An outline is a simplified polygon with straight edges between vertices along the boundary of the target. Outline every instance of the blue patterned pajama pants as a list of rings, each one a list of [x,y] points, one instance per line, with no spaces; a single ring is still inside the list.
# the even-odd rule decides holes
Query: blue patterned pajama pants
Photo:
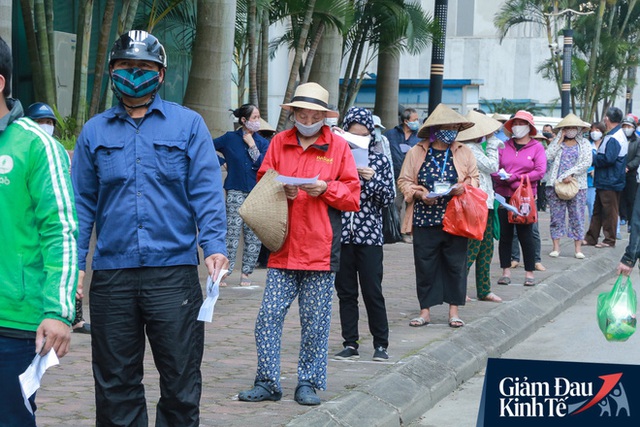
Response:
[[[285,317],[293,301],[298,297],[301,332],[301,341],[297,373],[299,381],[309,381],[315,389],[326,390],[329,329],[330,331],[332,298],[335,278],[335,273],[331,272],[290,270],[268,268],[266,284],[261,307],[256,321],[255,334],[258,361],[256,381],[269,383],[273,391],[281,392],[280,378],[281,374],[280,367],[281,339]]]
[[[241,231],[244,233],[244,241],[242,259],[242,273],[248,275],[252,273],[257,262],[261,247],[261,241],[239,215],[238,210],[245,200],[249,193],[235,190],[228,190],[226,197],[227,231],[227,237],[226,241],[229,263],[229,274],[231,274],[234,268],[236,259],[236,254],[238,249]]]

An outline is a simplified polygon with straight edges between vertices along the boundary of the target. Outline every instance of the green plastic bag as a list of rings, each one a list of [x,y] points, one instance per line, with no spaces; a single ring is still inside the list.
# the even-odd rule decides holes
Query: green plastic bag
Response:
[[[598,296],[597,307],[597,313],[599,326],[605,337],[609,341],[625,341],[636,331],[636,316],[637,302],[636,293],[632,286],[631,280],[629,276],[620,275],[616,281],[611,291],[602,293]]]

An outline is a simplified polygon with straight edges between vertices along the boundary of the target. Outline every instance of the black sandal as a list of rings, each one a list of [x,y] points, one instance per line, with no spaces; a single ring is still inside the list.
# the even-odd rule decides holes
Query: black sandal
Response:
[[[282,392],[276,392],[272,391],[268,384],[269,383],[256,381],[252,390],[241,391],[238,395],[240,401],[255,402],[266,401],[264,400],[273,401],[279,401],[282,397]]]

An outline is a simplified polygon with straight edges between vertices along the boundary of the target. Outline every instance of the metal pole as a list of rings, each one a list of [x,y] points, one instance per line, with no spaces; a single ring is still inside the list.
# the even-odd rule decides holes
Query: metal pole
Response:
[[[448,0],[435,0],[435,7],[434,16],[440,26],[441,33],[439,39],[434,41],[432,48],[429,94],[429,113],[433,111],[441,102],[442,98],[444,67],[445,48]]]
[[[570,27],[570,17],[567,18],[567,28],[563,30],[564,41],[563,58],[563,71],[562,76],[561,99],[561,116],[565,117],[570,111],[571,74],[572,57],[573,35],[573,31]]]

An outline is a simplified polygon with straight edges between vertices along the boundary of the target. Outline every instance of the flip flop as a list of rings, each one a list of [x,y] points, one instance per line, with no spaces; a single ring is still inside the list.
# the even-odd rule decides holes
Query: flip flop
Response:
[[[597,248],[608,248],[612,247],[612,246],[603,242],[601,243],[599,243],[594,246]]]
[[[410,321],[409,325],[412,327],[420,327],[429,325],[430,322],[420,316],[410,320],[412,321]]]
[[[247,286],[251,286],[252,283],[250,278],[246,278],[244,277],[242,278],[241,279],[240,286],[244,287]]]
[[[510,277],[506,276],[502,276],[498,281],[497,283],[500,285],[508,285],[512,282],[511,281]]]
[[[459,328],[464,326],[465,325],[464,321],[457,317],[451,317],[449,320],[449,326],[452,328]]]

